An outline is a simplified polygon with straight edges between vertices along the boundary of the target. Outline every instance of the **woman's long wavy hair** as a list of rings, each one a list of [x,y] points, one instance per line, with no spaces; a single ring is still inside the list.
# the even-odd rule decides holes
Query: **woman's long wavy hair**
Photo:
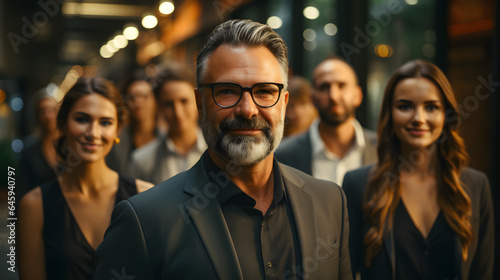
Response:
[[[378,155],[378,163],[372,171],[372,175],[364,198],[363,207],[364,214],[369,224],[369,229],[364,238],[365,252],[365,262],[369,266],[376,255],[380,252],[385,237],[392,227],[394,211],[400,199],[399,178],[401,170],[407,168],[409,163],[401,157],[400,141],[394,132],[392,114],[392,107],[394,91],[399,82],[408,78],[425,78],[434,83],[441,91],[445,105],[445,121],[442,134],[433,147],[438,154],[438,163],[437,194],[438,204],[448,224],[457,235],[462,245],[462,260],[467,260],[468,250],[473,238],[473,234],[470,221],[471,211],[471,205],[470,198],[461,185],[460,174],[468,159],[463,139],[459,135],[457,129],[459,125],[459,115],[457,103],[449,81],[440,69],[429,61],[415,60],[405,64],[395,71],[389,80],[385,90],[380,113],[377,131],[379,141],[377,149]]]

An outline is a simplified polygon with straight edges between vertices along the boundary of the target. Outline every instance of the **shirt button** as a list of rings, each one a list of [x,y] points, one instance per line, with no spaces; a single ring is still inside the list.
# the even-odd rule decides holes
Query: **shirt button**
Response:
[[[268,268],[271,268],[272,267],[272,263],[273,262],[269,261],[267,263]]]

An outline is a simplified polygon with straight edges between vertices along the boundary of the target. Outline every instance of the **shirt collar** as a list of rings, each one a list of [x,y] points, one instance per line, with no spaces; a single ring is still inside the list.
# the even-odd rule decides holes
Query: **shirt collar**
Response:
[[[195,145],[191,150],[190,152],[196,152],[201,153],[207,149],[207,146],[200,128],[197,128],[197,140]],[[173,142],[168,136],[168,132],[165,138],[165,143],[167,150],[168,153],[176,154],[180,154],[177,152],[177,148]]]
[[[330,152],[326,148],[324,143],[320,136],[319,131],[319,126],[320,120],[318,119],[313,122],[309,129],[310,137],[312,148],[312,155],[324,154],[326,152]],[[360,123],[355,119],[352,122],[355,133],[355,141],[354,146],[350,149],[362,149],[366,146],[363,129]]]
[[[242,200],[236,200],[240,203],[254,207],[256,203],[255,200],[242,191],[239,187],[229,180],[228,184],[219,188],[219,192],[217,198],[221,206],[223,205],[235,197],[241,197]],[[275,157],[273,159],[274,192],[272,207],[276,206],[284,197],[284,185],[278,163]],[[213,174],[222,174],[228,178],[229,178],[226,172],[222,171],[215,163],[212,159],[207,151],[203,156],[204,160],[205,167],[208,173],[213,172]],[[210,175],[209,177],[212,184],[218,184]]]

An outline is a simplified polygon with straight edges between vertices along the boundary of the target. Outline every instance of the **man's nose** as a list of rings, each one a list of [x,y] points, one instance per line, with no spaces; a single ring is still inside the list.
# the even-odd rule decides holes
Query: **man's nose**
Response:
[[[329,88],[329,98],[334,101],[335,101],[339,100],[340,96],[340,91],[339,86],[335,84],[331,84]]]
[[[251,95],[249,91],[244,91],[240,100],[236,106],[235,111],[235,115],[240,115],[246,118],[246,119],[250,119],[258,114],[258,110],[257,106],[253,100]]]

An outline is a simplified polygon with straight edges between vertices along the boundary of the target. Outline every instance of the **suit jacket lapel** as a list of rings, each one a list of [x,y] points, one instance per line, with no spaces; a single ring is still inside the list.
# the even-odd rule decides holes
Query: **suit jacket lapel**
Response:
[[[314,251],[317,247],[316,238],[316,228],[315,221],[313,218],[313,202],[310,194],[303,190],[304,182],[292,173],[280,163],[280,170],[281,170],[285,186],[287,197],[291,206],[295,227],[297,232],[300,249],[300,253],[302,260],[302,268],[305,268],[305,261],[309,258],[314,258]],[[309,273],[307,279],[316,279],[317,275]]]
[[[189,170],[186,179],[184,191],[194,196],[184,204],[185,208],[189,215],[204,245],[219,279],[243,279],[241,270],[236,252],[227,226],[217,198],[214,194],[214,189],[210,189],[209,179],[207,176],[203,163],[203,157],[209,155],[205,153],[195,166]]]

